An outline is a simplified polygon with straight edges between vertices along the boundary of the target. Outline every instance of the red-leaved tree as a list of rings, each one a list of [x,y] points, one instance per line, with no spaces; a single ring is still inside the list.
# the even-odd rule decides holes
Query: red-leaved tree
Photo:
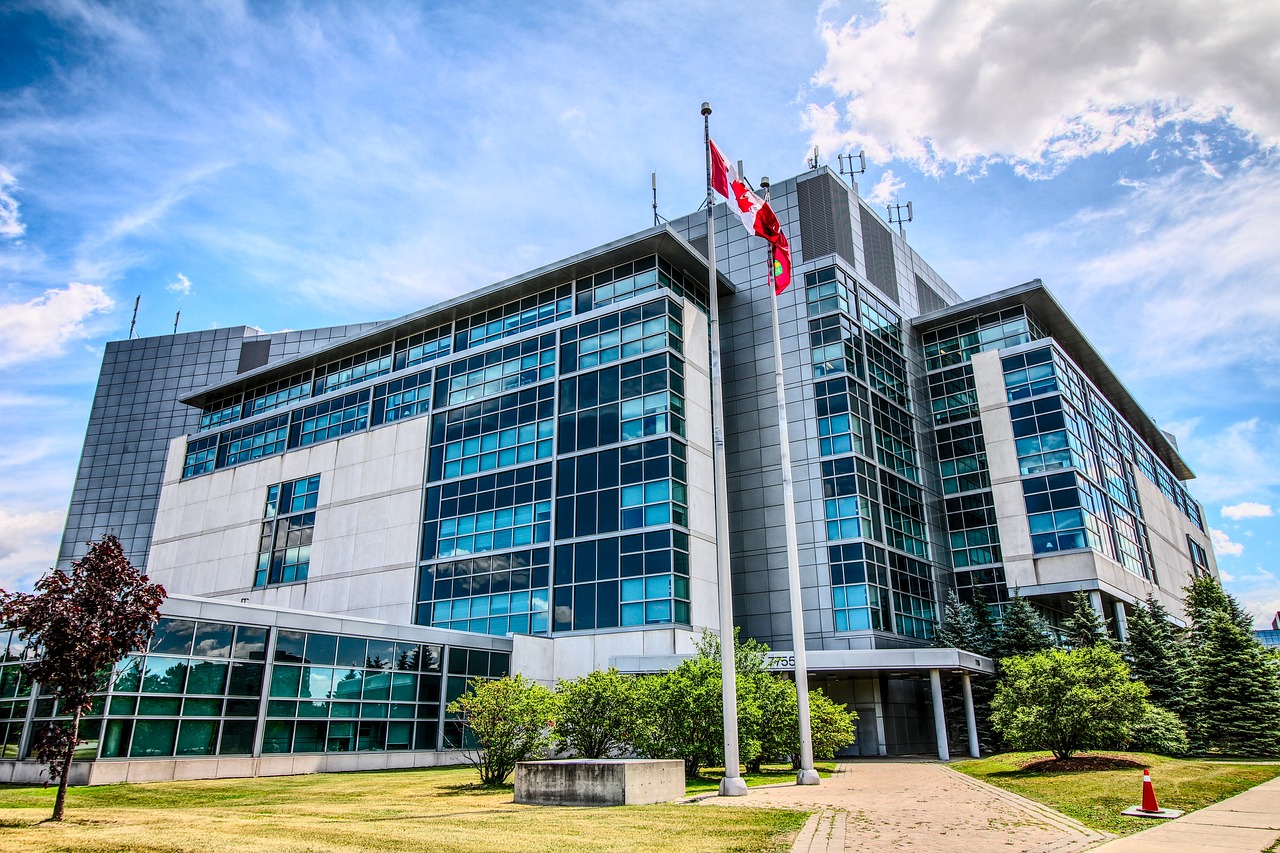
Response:
[[[92,545],[83,559],[73,562],[69,571],[53,569],[36,583],[34,594],[0,591],[0,624],[19,631],[21,637],[37,646],[38,656],[22,664],[25,675],[58,700],[59,710],[73,714],[70,727],[55,722],[39,733],[34,744],[37,758],[48,767],[50,778],[59,782],[52,820],[63,820],[69,769],[79,737],[80,718],[90,707],[94,694],[106,688],[113,667],[129,653],[146,649],[159,617],[159,608],[166,594],[162,586],[153,584],[130,563],[115,535],[107,535]]]

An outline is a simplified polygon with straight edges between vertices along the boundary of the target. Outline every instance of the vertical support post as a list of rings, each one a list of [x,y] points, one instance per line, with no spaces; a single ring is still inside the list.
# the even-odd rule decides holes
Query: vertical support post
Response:
[[[789,432],[781,350],[777,293],[773,288],[772,267],[770,262],[771,310],[776,402],[778,416],[790,610],[798,709],[800,745],[800,768],[797,775],[797,785],[819,785],[819,777],[814,765],[808,689],[806,648],[799,568],[798,541],[794,503],[794,490],[789,441]]]
[[[972,758],[980,758],[980,749],[970,674],[964,671],[962,678],[963,694],[969,744],[969,753]]]
[[[943,697],[939,669],[929,669],[934,716],[935,729],[938,746],[938,757],[940,761],[949,761],[950,759],[943,703]]]
[[[257,759],[262,756],[271,683],[275,661],[275,651],[277,644],[279,628],[273,625],[268,631],[268,638],[264,646],[264,658],[263,677],[252,756]]]
[[[1106,613],[1104,608],[1102,596],[1100,590],[1089,590],[1088,595],[1093,608],[1098,615],[1105,621],[1106,619]]]
[[[1123,601],[1115,600],[1113,603],[1114,623],[1118,640],[1122,643],[1127,642],[1128,636],[1127,615]]]
[[[747,793],[746,782],[741,778],[737,718],[736,672],[729,537],[729,526],[718,298],[718,289],[715,248],[714,195],[712,183],[709,128],[710,104],[703,102],[701,110],[704,120],[704,141],[707,183],[707,240],[709,275],[710,368],[713,432],[713,454],[715,471],[717,572],[720,623],[719,627],[722,667],[722,699],[724,731],[725,774],[720,782],[720,796],[742,796]]]

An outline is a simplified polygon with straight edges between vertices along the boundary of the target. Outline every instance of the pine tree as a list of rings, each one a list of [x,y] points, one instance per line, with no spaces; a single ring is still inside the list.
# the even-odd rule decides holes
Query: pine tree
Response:
[[[934,645],[938,647],[958,648],[985,656],[994,656],[996,648],[995,628],[984,600],[979,593],[973,603],[962,602],[953,590],[949,594],[943,622],[935,634]],[[992,750],[998,741],[990,722],[990,704],[995,688],[994,679],[984,676],[973,676],[970,682],[980,746]],[[948,737],[954,743],[967,743],[967,724],[962,691],[948,688],[944,693],[944,704],[949,725]]]
[[[996,658],[1001,658],[1034,654],[1052,648],[1054,644],[1050,637],[1047,623],[1035,610],[1025,598],[1015,595],[1005,608],[995,647]]]
[[[1196,578],[1185,590],[1185,609],[1191,628],[1193,645],[1200,645],[1200,638],[1196,635],[1201,632],[1210,624],[1213,613],[1225,613],[1241,630],[1252,633],[1252,618],[1244,610],[1235,598],[1226,592],[1217,580],[1209,577]]]
[[[1066,645],[1071,648],[1090,648],[1096,645],[1111,645],[1105,618],[1095,610],[1090,595],[1083,590],[1079,590],[1071,598],[1071,613],[1062,626]]]
[[[1280,752],[1280,665],[1249,632],[1243,629],[1230,612],[1216,612],[1207,623],[1198,627],[1201,643],[1194,651],[1196,659],[1193,721],[1190,727],[1193,744],[1197,750],[1236,755],[1278,756]]]
[[[1235,598],[1226,592],[1214,578],[1199,577],[1185,589],[1185,606],[1190,625],[1189,653],[1192,661],[1192,676],[1185,716],[1193,750],[1256,755],[1280,755],[1280,663],[1259,644],[1252,632],[1252,620]]]
[[[1134,677],[1144,682],[1149,688],[1149,698],[1152,703],[1183,717],[1185,710],[1190,661],[1183,646],[1176,635],[1166,609],[1152,596],[1148,596],[1145,606],[1139,603],[1128,621],[1128,638],[1123,649]]]
[[[948,594],[948,600],[944,613],[944,620],[935,633],[934,645],[938,647],[962,649],[977,654],[987,656],[991,655],[995,646],[995,639],[985,605],[980,602],[973,604],[962,602],[953,590]],[[979,616],[979,608],[983,616]]]

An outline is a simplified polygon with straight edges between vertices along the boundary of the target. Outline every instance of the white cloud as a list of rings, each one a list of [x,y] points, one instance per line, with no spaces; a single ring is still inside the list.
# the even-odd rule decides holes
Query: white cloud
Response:
[[[1251,502],[1241,502],[1243,503],[1222,507],[1222,516],[1236,520],[1251,518],[1271,517],[1274,513],[1270,505]]]
[[[1222,556],[1241,556],[1244,551],[1244,544],[1232,542],[1228,534],[1220,530],[1210,528],[1210,535],[1215,554]]]
[[[190,295],[192,287],[190,280],[182,273],[178,271],[176,280],[166,285],[167,290],[181,296],[185,296]]]
[[[25,234],[26,226],[21,220],[18,202],[11,191],[17,184],[16,179],[6,167],[0,165],[0,238],[15,240]]]
[[[1275,240],[1275,223],[1280,221],[1280,159],[1256,158],[1216,179],[1191,166],[1153,179],[1126,182],[1117,201],[1084,210],[1063,221],[1025,236],[1018,249],[1025,255],[1012,261],[1033,270],[1066,299],[1067,306],[1095,340],[1107,342],[1117,365],[1127,378],[1182,377],[1194,372],[1233,366],[1260,387],[1280,387],[1280,241]]]
[[[873,204],[882,206],[897,200],[898,193],[905,187],[905,182],[897,177],[892,170],[886,170],[871,192],[866,198]]]
[[[60,353],[67,342],[89,335],[86,323],[93,315],[110,311],[115,303],[104,290],[96,285],[72,282],[64,288],[47,290],[43,295],[25,302],[0,304],[0,368]]]
[[[1271,619],[1280,611],[1280,596],[1275,595],[1273,590],[1258,590],[1251,593],[1246,593],[1243,597],[1239,596],[1242,605],[1246,611],[1254,615],[1254,629],[1271,629]]]
[[[926,172],[979,171],[990,162],[1008,162],[1027,175],[1051,174],[1075,159],[1150,142],[1162,129],[1221,120],[1235,126],[1268,147],[1280,143],[1280,104],[1267,81],[1275,77],[1270,59],[1280,47],[1280,6],[1240,0],[1209,7],[1199,0],[1168,0],[1162,3],[1080,3],[1075,0],[972,0],[880,0],[877,16],[853,17],[842,25],[822,24],[827,60],[813,82],[832,91],[838,101],[808,105],[807,119],[815,140],[826,150],[864,147],[875,160],[907,160]],[[1189,156],[1213,143],[1190,136],[1185,140]]]
[[[12,514],[0,508],[0,589],[12,591],[28,591],[38,577],[56,561],[58,546],[66,514],[56,511],[35,512]]]

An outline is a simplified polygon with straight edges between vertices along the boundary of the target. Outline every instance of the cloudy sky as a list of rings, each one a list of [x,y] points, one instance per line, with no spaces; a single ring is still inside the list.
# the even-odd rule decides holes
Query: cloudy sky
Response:
[[[1042,277],[1163,427],[1175,433],[1195,472],[1227,585],[1265,622],[1280,606],[1280,212],[1279,6],[1248,0],[1080,3],[1075,0],[858,2],[429,3],[12,2],[0,5],[0,588],[23,588],[54,560],[104,342],[127,335],[134,296],[143,296],[138,327],[143,336],[200,328],[247,323],[270,331],[391,317],[648,226],[650,171],[659,173],[661,211],[672,217],[695,209],[703,196],[700,102],[713,102],[714,135],[752,177],[797,174],[816,143],[827,164],[841,151],[867,151],[864,197],[915,202],[908,239],[966,297]]]

